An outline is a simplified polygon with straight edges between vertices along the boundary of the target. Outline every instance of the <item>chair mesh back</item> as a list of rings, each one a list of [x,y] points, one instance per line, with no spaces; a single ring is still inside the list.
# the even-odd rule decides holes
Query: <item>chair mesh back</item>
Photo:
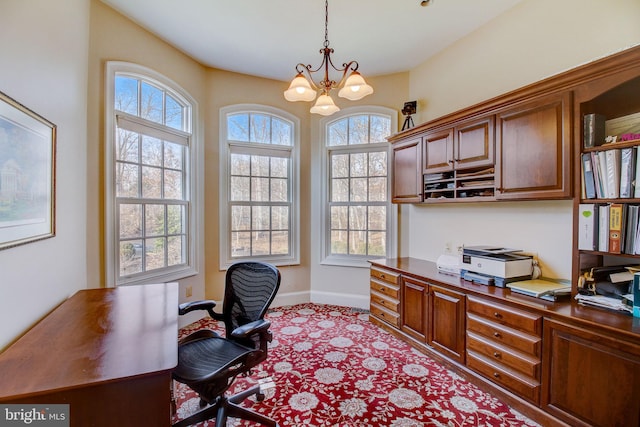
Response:
[[[263,318],[275,296],[280,284],[280,273],[275,267],[269,264],[256,262],[240,262],[232,265],[227,271],[226,275],[225,296],[223,309],[227,336],[237,327],[256,320]]]

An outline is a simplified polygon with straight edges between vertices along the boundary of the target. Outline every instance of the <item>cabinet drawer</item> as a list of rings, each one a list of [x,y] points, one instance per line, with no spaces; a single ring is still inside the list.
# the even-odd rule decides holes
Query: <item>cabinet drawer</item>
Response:
[[[520,372],[528,376],[538,380],[540,379],[540,359],[530,356],[508,347],[500,345],[479,335],[469,331],[467,334],[467,349],[483,355],[490,359],[494,360],[498,364],[502,364]]]
[[[529,377],[524,376],[479,354],[472,351],[467,351],[467,366],[480,373],[495,382],[513,391],[522,397],[538,405],[540,394],[540,382]]]
[[[372,277],[370,284],[370,288],[372,292],[374,291],[396,300],[399,300],[399,286],[383,282],[376,280]]]
[[[393,312],[397,313],[399,308],[399,301],[395,299],[391,299],[384,296],[374,291],[370,292],[370,299],[371,303],[382,307],[387,309]]]
[[[540,357],[541,342],[541,338],[536,336],[530,335],[522,332],[491,321],[468,312],[467,317],[467,329],[489,338],[494,341],[511,347],[524,352],[538,358]]]
[[[467,307],[468,311],[491,320],[520,330],[529,332],[537,336],[541,336],[542,317],[534,314],[519,310],[500,304],[469,297]]]
[[[394,313],[371,302],[370,307],[371,316],[372,315],[381,320],[392,325],[397,328],[400,328],[400,316],[396,313]]]
[[[398,279],[400,275],[391,271],[383,270],[373,267],[371,267],[370,272],[371,277],[394,285],[398,285]]]

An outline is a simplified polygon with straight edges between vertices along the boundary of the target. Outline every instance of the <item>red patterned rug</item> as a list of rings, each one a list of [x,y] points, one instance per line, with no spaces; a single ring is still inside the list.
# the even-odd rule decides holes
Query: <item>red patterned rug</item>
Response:
[[[539,426],[537,424],[400,340],[370,323],[366,313],[348,308],[328,305],[304,304],[293,306],[273,308],[267,315],[274,337],[267,360],[251,378],[238,378],[230,390],[231,394],[238,392],[257,382],[259,378],[271,376],[277,386],[267,391],[265,401],[257,402],[251,397],[243,404],[274,419],[282,426],[330,426],[351,427],[380,426],[403,427],[430,426]],[[186,386],[176,383],[175,393],[178,407],[176,420],[184,418],[198,409],[199,397]],[[204,326],[222,332],[222,327],[209,320],[202,320],[180,330],[181,337]],[[253,423],[231,419],[228,426],[255,426]],[[197,425],[202,427],[215,426],[212,420]]]

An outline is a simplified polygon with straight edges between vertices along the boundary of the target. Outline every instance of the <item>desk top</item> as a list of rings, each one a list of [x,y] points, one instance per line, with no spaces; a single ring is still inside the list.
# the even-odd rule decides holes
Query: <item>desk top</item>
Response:
[[[133,286],[123,286],[115,288],[81,290],[64,302],[0,355],[0,401],[98,384],[173,370],[177,363],[178,307],[178,287],[176,283]]]

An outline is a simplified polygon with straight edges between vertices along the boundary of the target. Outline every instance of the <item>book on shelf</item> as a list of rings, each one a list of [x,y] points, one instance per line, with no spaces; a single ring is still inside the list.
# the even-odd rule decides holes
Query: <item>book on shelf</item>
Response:
[[[624,253],[629,254],[636,254],[636,245],[638,225],[639,216],[639,212],[640,206],[636,205],[628,205],[626,217]]]
[[[610,203],[609,220],[609,253],[622,253],[623,244],[624,210],[625,205],[618,203]]]
[[[619,189],[620,198],[631,198],[634,194],[633,184],[635,179],[636,157],[636,147],[628,147],[620,149],[620,191]]]
[[[591,153],[582,153],[582,160],[583,158],[582,167],[584,188],[585,198],[590,199],[596,198],[596,193],[594,175],[593,168],[591,160]]]
[[[606,159],[606,180],[607,182],[606,186],[607,190],[606,197],[612,199],[620,197],[620,169],[621,149],[612,149],[604,152]]]
[[[605,124],[606,116],[599,114],[585,114],[583,118],[583,144],[585,148],[590,148],[601,145],[605,142]]]
[[[598,246],[597,234],[598,222],[598,215],[599,211],[595,204],[579,204],[579,220],[578,249],[581,250],[596,250]]]
[[[603,205],[599,205],[598,225],[598,250],[604,252],[608,252],[609,248],[609,216],[610,206],[607,204]]]

